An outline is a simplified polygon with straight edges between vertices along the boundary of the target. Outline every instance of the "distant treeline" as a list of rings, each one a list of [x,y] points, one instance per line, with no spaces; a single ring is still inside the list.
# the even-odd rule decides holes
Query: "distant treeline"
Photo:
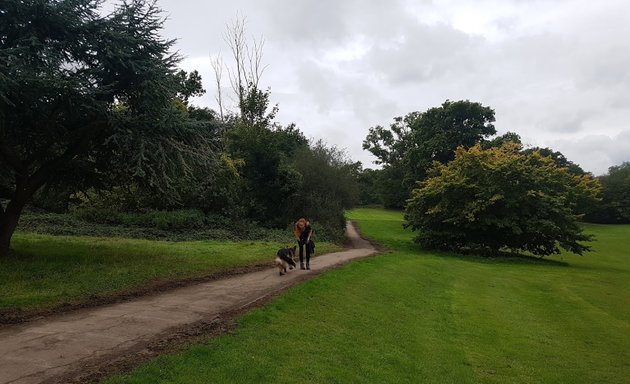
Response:
[[[378,126],[370,128],[369,133],[363,143],[364,149],[369,150],[377,159],[380,169],[364,169],[357,175],[360,188],[359,205],[381,205],[387,208],[402,209],[406,206],[412,190],[418,187],[418,183],[426,180],[435,164],[446,164],[453,160],[457,147],[470,148],[478,144],[484,149],[497,148],[509,142],[519,144],[524,155],[536,152],[553,160],[558,167],[565,168],[572,175],[579,176],[588,175],[582,168],[565,157],[562,153],[549,148],[524,147],[518,134],[511,132],[496,137],[494,110],[481,104],[468,101],[447,101],[438,107],[431,108],[424,112],[412,112],[403,117],[397,117],[389,127]],[[625,162],[620,165],[611,167],[607,175],[596,177],[601,186],[600,199],[584,201],[579,204],[576,214],[581,215],[583,221],[598,223],[630,223],[630,162]]]

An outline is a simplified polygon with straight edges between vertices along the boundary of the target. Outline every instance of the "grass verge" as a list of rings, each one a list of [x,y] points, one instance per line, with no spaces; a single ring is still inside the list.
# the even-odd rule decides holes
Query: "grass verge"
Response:
[[[243,241],[239,242],[219,241],[194,241],[174,242],[117,238],[58,236],[18,233],[13,238],[14,255],[0,258],[0,315],[52,309],[70,305],[87,305],[100,299],[140,290],[148,286],[174,281],[199,278],[224,273],[236,268],[271,262],[277,249],[288,244],[273,242]],[[317,243],[318,254],[340,250],[339,246],[327,243]]]

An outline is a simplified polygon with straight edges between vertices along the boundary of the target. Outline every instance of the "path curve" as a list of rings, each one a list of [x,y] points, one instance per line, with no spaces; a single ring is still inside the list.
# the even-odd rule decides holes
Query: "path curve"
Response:
[[[346,234],[353,248],[345,251],[318,256],[311,260],[311,271],[294,270],[283,276],[279,276],[277,268],[271,268],[256,272],[181,288],[150,297],[139,298],[118,304],[82,310],[29,323],[6,327],[0,330],[0,384],[25,384],[49,382],[59,382],[61,377],[69,377],[84,367],[99,367],[95,362],[131,354],[143,353],[142,349],[150,343],[188,325],[206,321],[228,313],[237,313],[302,281],[312,278],[325,271],[355,259],[373,255],[378,251],[367,241],[361,238],[351,222],[347,222]]]

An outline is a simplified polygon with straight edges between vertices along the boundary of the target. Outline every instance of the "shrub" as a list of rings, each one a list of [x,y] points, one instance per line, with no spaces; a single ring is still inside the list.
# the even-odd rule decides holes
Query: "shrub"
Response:
[[[540,256],[556,253],[562,248],[579,255],[590,249],[579,242],[589,240],[588,236],[582,233],[574,207],[586,199],[594,199],[599,191],[599,183],[589,175],[576,176],[571,174],[567,168],[557,166],[551,158],[542,156],[539,152],[522,153],[518,145],[509,143],[500,147],[484,150],[478,145],[466,150],[460,147],[456,150],[455,159],[446,165],[435,163],[431,176],[414,189],[405,212],[406,225],[417,231],[416,241],[426,247],[459,251],[470,251],[495,253],[499,251],[519,252],[524,251]]]
[[[190,229],[196,229],[204,227],[205,223],[205,216],[202,211],[194,210],[180,210],[176,211],[155,211],[139,216],[142,220],[146,218],[148,225],[140,225],[145,226],[152,227],[163,230],[173,230],[178,231]]]
[[[235,220],[216,215],[204,215],[199,211],[183,211],[136,213],[100,212],[101,215],[108,214],[106,218],[101,217],[95,209],[67,214],[47,213],[28,211],[23,214],[19,226],[20,231],[54,235],[116,237],[154,239],[175,241],[198,240],[261,241],[271,241],[285,243],[290,243],[294,239],[290,226],[283,229],[274,229],[264,227],[255,222],[247,220]],[[332,241],[339,242],[343,235],[340,231],[332,231],[315,221],[316,235],[316,241]]]
[[[118,225],[123,224],[124,220],[123,217],[123,213],[114,210],[102,208],[94,207],[88,207],[74,210],[71,215],[79,219],[89,223],[104,224],[113,224]]]

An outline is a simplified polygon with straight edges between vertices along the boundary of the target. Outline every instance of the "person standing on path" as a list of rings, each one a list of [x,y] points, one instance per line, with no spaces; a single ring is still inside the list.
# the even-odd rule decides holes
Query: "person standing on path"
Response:
[[[293,231],[299,246],[299,250],[300,268],[303,269],[310,270],[310,265],[311,247],[310,243],[312,234],[313,232],[309,221],[304,218],[300,218],[294,225]],[[304,261],[304,248],[306,248],[306,266],[305,268]]]

